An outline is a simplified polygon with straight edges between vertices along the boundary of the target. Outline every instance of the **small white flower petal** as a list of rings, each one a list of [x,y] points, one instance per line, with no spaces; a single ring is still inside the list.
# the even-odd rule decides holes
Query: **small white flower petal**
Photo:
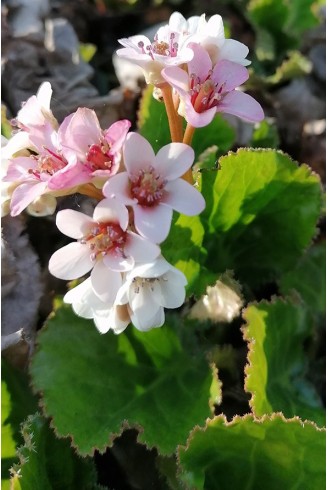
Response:
[[[143,137],[136,133],[132,132],[127,135],[125,143],[123,147],[123,152],[124,164],[130,176],[142,170],[149,168],[150,166],[154,166],[155,160],[155,155],[153,150],[149,142]]]
[[[118,223],[122,229],[122,230],[126,230],[127,226],[128,226],[129,216],[127,208],[121,202],[114,198],[109,199],[104,199],[98,203],[94,211],[93,217],[96,222],[109,222]]]
[[[171,143],[166,145],[160,149],[156,156],[156,162],[155,167],[161,176],[170,181],[180,177],[192,166],[195,156],[194,151],[190,146],[183,143]]]
[[[103,258],[103,261],[106,267],[109,269],[113,271],[120,272],[124,272],[128,271],[132,269],[134,265],[134,260],[132,256],[130,256],[122,257],[121,255],[113,253],[108,253],[110,254],[106,254]]]
[[[108,198],[116,197],[119,200],[126,205],[132,205],[134,202],[130,195],[129,185],[129,178],[127,172],[122,172],[111,177],[104,185],[103,190],[103,194]]]
[[[64,234],[70,237],[75,239],[79,239],[83,237],[87,232],[94,224],[92,218],[78,211],[69,209],[65,209],[58,212],[56,218],[56,224],[59,230]]]
[[[135,233],[128,231],[128,239],[124,249],[125,254],[133,257],[135,262],[144,262],[153,261],[160,253],[160,248],[155,244]]]
[[[153,328],[160,327],[164,324],[165,319],[164,310],[162,307],[159,307],[153,317],[149,317],[145,318],[138,314],[131,313],[131,320],[133,324],[138,330],[143,331],[147,331]]]
[[[173,270],[169,270],[165,275],[159,282],[161,290],[162,299],[160,304],[166,308],[178,308],[184,303],[185,299],[185,293],[186,277],[182,274],[177,273],[181,271]]]
[[[190,184],[182,179],[177,179],[177,180],[170,182],[166,185],[166,189],[167,193],[165,197],[162,202],[170,206],[177,211],[186,215],[191,216],[198,215],[204,210],[206,205],[205,200],[201,193]]]
[[[135,226],[138,232],[143,236],[156,243],[161,243],[166,239],[169,233],[171,224],[173,211],[167,206],[159,204],[157,206],[151,207],[134,206],[134,216]]]
[[[113,305],[118,291],[122,283],[122,278],[120,272],[115,272],[109,269],[103,262],[103,260],[98,260],[95,265],[91,273],[91,282],[93,290],[100,300],[112,306]]]
[[[73,242],[58,250],[51,256],[49,263],[49,270],[51,274],[60,279],[69,280],[76,279],[83,276],[92,269],[93,263],[90,258],[90,251],[87,246],[77,242]]]

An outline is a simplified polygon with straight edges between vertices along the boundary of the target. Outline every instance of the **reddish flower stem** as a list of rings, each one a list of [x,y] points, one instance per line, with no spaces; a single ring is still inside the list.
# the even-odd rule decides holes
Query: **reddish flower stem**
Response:
[[[187,124],[183,139],[183,143],[187,144],[187,145],[191,146],[191,144],[195,130],[195,127],[194,127],[189,124]],[[192,184],[194,183],[191,169],[190,169],[181,177],[189,183]]]
[[[172,94],[172,90],[171,86],[167,83],[160,86],[162,92],[163,98],[165,105],[168,118],[169,125],[171,137],[172,142],[182,142],[182,119],[178,114],[174,105]]]

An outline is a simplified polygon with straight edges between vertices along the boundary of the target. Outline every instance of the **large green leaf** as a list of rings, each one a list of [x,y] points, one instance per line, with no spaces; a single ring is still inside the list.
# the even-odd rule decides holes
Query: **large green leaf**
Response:
[[[212,414],[212,402],[219,398],[218,381],[207,361],[199,354],[186,352],[182,347],[174,330],[167,325],[149,332],[141,332],[130,326],[126,333],[116,336],[112,333],[100,335],[91,321],[79,318],[66,306],[61,306],[38,336],[38,347],[30,366],[34,387],[42,393],[44,410],[53,420],[53,424],[59,436],[71,436],[73,444],[82,455],[92,454],[95,449],[103,451],[126,426],[140,429],[139,440],[151,447],[155,446],[164,455],[173,453],[177,445],[185,441],[191,429]]]
[[[235,417],[229,424],[222,415],[207,422],[205,428],[196,428],[191,434],[186,448],[180,448],[179,453],[181,468],[180,476],[189,490],[275,490],[279,489],[308,490],[322,490],[325,486],[325,431],[319,429],[312,423],[302,421],[298,418],[287,420],[278,414],[271,417],[264,417],[260,420],[254,419],[250,414],[243,417]]]
[[[214,271],[223,272],[228,269],[234,270],[238,279],[254,287],[276,279],[294,266],[305,248],[309,245],[316,231],[316,224],[321,213],[322,195],[320,180],[305,164],[300,166],[280,151],[261,149],[257,150],[241,149],[235,153],[231,153],[219,159],[220,171],[202,171],[202,191],[207,203],[206,209],[200,216],[206,231],[202,244],[208,253],[207,266]]]
[[[281,412],[287,417],[299,416],[303,419],[313,420],[320,425],[325,425],[325,413],[318,395],[311,383],[304,378],[306,371],[306,358],[304,350],[304,344],[311,334],[311,324],[307,310],[300,305],[277,298],[272,304],[265,301],[251,305],[244,311],[244,317],[248,325],[243,329],[244,337],[248,342],[249,352],[246,373],[245,389],[253,395],[250,404],[255,415],[260,416],[274,412]]]
[[[1,435],[2,459],[1,463],[2,475],[2,490],[6,490],[10,488],[9,477],[9,470],[16,461],[17,463],[16,448],[23,441],[20,432],[20,425],[29,414],[34,413],[37,408],[37,400],[29,388],[27,374],[13,367],[3,359],[2,364],[1,401],[1,412],[2,426]]]
[[[284,295],[294,290],[299,293],[307,306],[314,314],[318,313],[324,315],[326,308],[326,279],[325,275],[326,263],[326,246],[325,241],[311,246],[300,259],[295,268],[285,274],[279,282],[280,290]]]
[[[56,438],[53,432],[49,427],[47,421],[38,413],[29,417],[22,425],[22,432],[24,439],[24,444],[17,451],[21,464],[15,465],[11,482],[12,485],[11,490],[71,490],[81,489],[90,490],[97,488],[96,483],[97,477],[95,468],[91,458],[82,459],[75,454],[71,448],[68,440],[60,439]]]

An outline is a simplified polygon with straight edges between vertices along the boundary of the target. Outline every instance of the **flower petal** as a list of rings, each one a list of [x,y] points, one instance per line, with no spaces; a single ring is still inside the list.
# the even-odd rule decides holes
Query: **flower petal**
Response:
[[[188,43],[188,47],[192,49],[194,56],[192,60],[188,64],[188,68],[189,76],[192,74],[200,78],[200,82],[204,82],[208,75],[210,70],[212,69],[212,62],[209,55],[205,49],[201,45],[194,43]]]
[[[157,312],[160,305],[156,301],[152,293],[150,286],[146,283],[142,284],[135,287],[131,287],[129,291],[129,304],[131,309],[134,314],[139,316],[143,321],[147,321],[148,318],[152,318]]]
[[[154,316],[150,318],[150,317],[145,318],[140,315],[137,315],[133,313],[129,314],[131,315],[131,320],[133,324],[138,330],[143,331],[147,331],[151,329],[152,328],[161,327],[164,323],[165,320],[164,309],[160,306]]]
[[[77,242],[73,242],[56,251],[51,257],[49,263],[49,270],[51,274],[60,279],[69,280],[76,279],[83,276],[91,270],[93,266],[93,262],[90,258],[90,250],[88,246],[81,244]]]
[[[2,148],[1,150],[2,154],[2,158],[8,158],[12,157],[15,153],[23,149],[32,147],[35,145],[32,145],[27,132],[23,131],[19,131],[11,137],[8,141],[7,145]]]
[[[190,98],[187,98],[184,100],[185,104],[185,117],[188,123],[194,127],[202,127],[206,126],[211,123],[217,111],[216,107],[211,108],[201,113],[196,112],[194,108],[191,103]]]
[[[236,40],[232,39],[226,39],[224,43],[219,52],[219,59],[224,60],[229,60],[240,64],[246,66],[251,63],[249,60],[245,59],[249,52],[249,48],[244,44]]]
[[[177,180],[170,182],[166,185],[166,189],[167,193],[165,197],[161,202],[170,206],[175,210],[186,215],[191,216],[197,215],[201,213],[205,208],[206,203],[204,198],[201,193],[190,184],[182,179],[177,179]]]
[[[100,300],[106,303],[109,303],[110,306],[113,305],[118,291],[122,283],[122,278],[120,272],[115,272],[111,270],[104,264],[102,260],[98,260],[92,271],[91,276],[91,282],[93,290]]]
[[[212,79],[217,83],[219,89],[223,84],[223,92],[229,92],[244,83],[249,77],[248,70],[243,66],[237,63],[230,61],[226,60],[222,60],[217,63],[213,69]]]
[[[129,256],[123,257],[121,255],[113,253],[108,253],[110,254],[106,254],[103,258],[103,261],[107,268],[113,271],[120,272],[124,272],[128,271],[132,269],[134,265],[134,261],[133,257]]]
[[[156,243],[160,243],[165,240],[169,233],[173,214],[172,209],[164,205],[159,204],[159,205],[152,207],[143,207],[138,205],[134,206],[134,220],[137,231],[143,236]]]
[[[131,126],[131,122],[127,120],[121,120],[112,124],[108,129],[104,131],[104,136],[106,140],[111,146],[110,152],[115,153],[120,150],[126,138],[126,136]]]
[[[166,145],[160,149],[156,156],[156,162],[155,167],[159,174],[169,181],[177,178],[181,176],[192,166],[194,159],[194,150],[190,146],[183,143],[176,143],[178,142]]]
[[[252,97],[238,90],[234,90],[226,95],[217,108],[218,112],[222,112],[231,114],[235,115],[248,122],[252,122],[252,123],[261,121],[264,117],[264,113],[262,108],[258,102]]]
[[[88,152],[90,144],[99,144],[102,137],[102,133],[96,113],[92,109],[86,108],[78,108],[76,112],[72,115],[68,116],[68,120],[63,122],[58,131],[59,136],[62,146],[67,147],[75,151],[79,158],[85,160],[85,156]]]
[[[176,89],[185,92],[189,91],[189,77],[187,72],[178,67],[174,66],[170,66],[163,69],[161,73],[163,78]]]
[[[86,166],[75,160],[68,164],[68,165],[51,176],[48,182],[49,189],[56,190],[69,189],[78,185],[81,185],[90,182],[91,178],[91,174],[90,169]]]
[[[135,233],[128,231],[128,239],[125,245],[124,250],[125,254],[133,257],[135,262],[150,262],[154,260],[160,253],[160,248],[155,244]]]
[[[105,196],[109,198],[114,197],[118,198],[121,202],[127,205],[131,205],[134,204],[134,200],[130,197],[130,183],[129,178],[127,172],[122,172],[112,177],[105,183],[102,191]]]
[[[56,224],[58,228],[61,232],[69,237],[76,239],[82,238],[94,224],[94,221],[88,216],[78,211],[69,209],[65,209],[58,212],[56,218]]]
[[[118,223],[122,230],[126,230],[128,225],[129,219],[129,214],[127,209],[122,202],[114,198],[109,199],[107,198],[99,202],[94,211],[93,217],[96,222],[109,222]]]
[[[186,293],[185,292],[186,279],[184,275],[177,270],[169,270],[165,275],[165,281],[164,278],[160,281],[161,299],[159,299],[159,304],[166,308],[177,308],[181,306],[184,302]]]
[[[11,200],[10,207],[11,213],[10,211],[11,216],[16,216],[20,214],[23,210],[37,198],[45,192],[47,186],[47,182],[34,182],[30,183],[26,182],[19,185],[14,189]]]
[[[127,135],[126,141],[123,148],[124,163],[129,175],[137,173],[141,170],[149,168],[149,166],[153,166],[155,161],[155,155],[153,150],[149,142],[145,138],[140,135],[136,133],[132,132]]]

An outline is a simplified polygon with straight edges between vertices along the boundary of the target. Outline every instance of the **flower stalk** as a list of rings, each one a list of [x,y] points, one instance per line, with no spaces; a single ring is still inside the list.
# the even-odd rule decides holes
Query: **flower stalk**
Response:
[[[173,100],[172,94],[172,90],[171,86],[167,83],[160,86],[162,92],[163,98],[167,113],[170,131],[171,137],[172,142],[182,142],[183,137],[182,136],[182,120],[178,114],[175,107]]]

